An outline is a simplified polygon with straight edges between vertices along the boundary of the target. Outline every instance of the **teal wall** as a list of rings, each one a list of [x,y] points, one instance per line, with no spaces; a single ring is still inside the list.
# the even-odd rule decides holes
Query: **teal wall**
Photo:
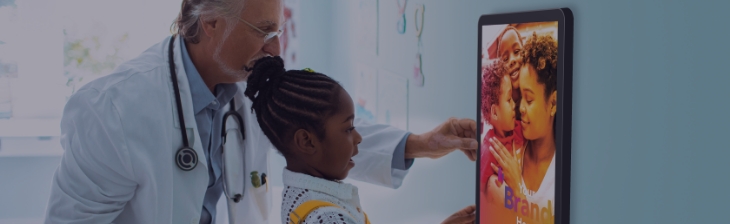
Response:
[[[728,219],[730,151],[725,140],[730,132],[729,104],[730,62],[730,30],[726,24],[730,19],[730,2],[720,1],[542,0],[456,0],[450,1],[410,0],[406,10],[411,21],[414,3],[425,3],[424,54],[424,70],[427,76],[426,87],[409,89],[410,130],[417,133],[429,130],[450,116],[475,118],[476,87],[474,83],[476,71],[477,19],[483,14],[565,7],[571,7],[575,17],[572,182],[571,223],[726,223]],[[431,219],[433,224],[474,201],[474,164],[461,154],[455,153],[437,160],[418,159],[400,189],[392,190],[358,182],[364,206],[375,223],[413,223]],[[334,76],[350,89],[354,86],[350,68],[358,61],[350,55],[356,50],[348,18],[351,7],[357,1],[301,0],[300,65]],[[0,219],[42,217],[49,193],[50,180],[60,157],[2,157],[0,165]],[[412,59],[383,54],[368,63],[372,66],[403,74],[412,64]],[[403,43],[416,45],[410,22]],[[280,173],[283,160],[275,155],[271,174]],[[395,30],[395,21],[382,21],[381,30]],[[380,0],[380,5],[396,8],[395,0]],[[272,185],[281,186],[281,180],[272,175]],[[403,50],[412,50],[410,45]]]
[[[730,148],[725,140],[729,133],[730,85],[730,30],[726,24],[730,19],[730,2],[725,1],[545,0],[458,0],[454,1],[410,0],[406,9],[409,21],[406,35],[415,46],[411,20],[415,3],[424,3],[426,7],[423,40],[425,48],[424,63],[427,79],[426,86],[422,88],[409,87],[410,130],[420,134],[451,116],[475,118],[476,88],[477,22],[480,15],[486,14],[565,7],[572,8],[575,18],[573,110],[573,138],[571,198],[571,223],[727,223],[729,172]],[[373,201],[366,198],[364,206],[375,205],[373,219],[384,222],[388,220],[415,220],[398,217],[432,214],[436,217],[443,217],[473,202],[474,163],[468,162],[463,155],[455,153],[438,160],[422,159],[417,161],[402,188],[394,191],[366,185],[361,194],[388,194],[386,201]],[[302,2],[304,20],[319,22],[319,26],[303,32],[303,37],[330,53],[317,64],[351,89],[354,85],[350,68],[358,59],[351,56],[356,47],[350,32],[355,28],[347,22],[351,6],[358,1],[308,1]],[[370,63],[373,67],[384,68],[398,72],[412,68],[412,59],[382,54]],[[381,21],[380,32],[394,32],[396,21]],[[381,5],[396,8],[395,0],[380,0]]]

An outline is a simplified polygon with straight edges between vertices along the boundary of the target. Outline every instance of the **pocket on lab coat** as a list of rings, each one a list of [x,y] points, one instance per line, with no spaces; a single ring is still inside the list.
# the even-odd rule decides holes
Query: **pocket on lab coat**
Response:
[[[253,188],[252,186],[252,191],[251,193],[254,198],[255,196],[255,201],[258,206],[261,213],[261,214],[268,215],[270,210],[270,205],[271,201],[269,197],[268,191],[272,190],[271,189],[270,185],[267,180],[267,184],[263,184],[259,187],[257,188]]]

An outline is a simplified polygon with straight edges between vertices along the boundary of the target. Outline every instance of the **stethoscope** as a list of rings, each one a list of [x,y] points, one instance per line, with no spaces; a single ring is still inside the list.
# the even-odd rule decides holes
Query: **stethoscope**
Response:
[[[179,121],[181,128],[181,134],[183,141],[183,146],[177,152],[175,156],[175,160],[178,167],[184,171],[189,171],[194,169],[198,163],[198,154],[189,145],[181,102],[181,98],[179,90],[173,55],[173,44],[175,37],[174,34],[170,40],[169,49],[169,63],[171,78],[172,79]],[[234,99],[232,99],[229,104],[230,109],[223,115],[222,136],[222,145],[225,145],[227,139],[226,122],[229,117],[232,117],[236,119],[241,133],[241,140],[245,140],[245,129],[243,125],[243,120],[240,114],[235,109]],[[240,189],[229,189],[229,178],[227,177],[226,160],[230,158],[222,158],[222,167],[224,183],[223,185],[225,194],[228,199],[234,203],[238,203],[242,199],[243,187],[241,183]],[[235,149],[230,151],[233,153],[233,157],[243,157],[240,151]],[[236,171],[243,172],[242,164],[229,164],[230,165],[235,165],[236,167],[240,167],[240,170],[234,169],[234,174]],[[227,157],[225,147],[224,148],[224,157]],[[235,162],[235,158],[233,160],[228,162]]]

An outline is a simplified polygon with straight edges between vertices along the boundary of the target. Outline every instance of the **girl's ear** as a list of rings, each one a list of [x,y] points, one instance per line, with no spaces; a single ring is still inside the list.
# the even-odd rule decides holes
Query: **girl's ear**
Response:
[[[304,129],[298,129],[294,134],[293,138],[294,142],[294,151],[305,154],[313,154],[317,152],[319,148],[319,142],[314,134]]]
[[[550,96],[549,104],[550,108],[550,113],[552,117],[556,116],[557,106],[557,91],[553,91],[551,95]]]

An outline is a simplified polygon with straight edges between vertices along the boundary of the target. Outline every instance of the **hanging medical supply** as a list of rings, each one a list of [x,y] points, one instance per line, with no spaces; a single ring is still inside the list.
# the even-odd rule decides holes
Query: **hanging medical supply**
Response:
[[[417,40],[418,47],[418,51],[416,57],[416,64],[414,67],[414,72],[413,76],[414,84],[419,87],[424,86],[425,82],[425,78],[423,72],[422,65],[422,61],[423,45],[421,37],[423,29],[424,23],[424,16],[425,4],[419,4],[416,8],[415,13],[415,17],[414,22]]]
[[[401,6],[401,2],[400,0],[396,0],[397,3],[399,8],[399,19],[397,25],[397,29],[398,33],[403,34],[405,33],[406,29],[406,18],[405,11],[408,0],[404,0],[403,4]]]

